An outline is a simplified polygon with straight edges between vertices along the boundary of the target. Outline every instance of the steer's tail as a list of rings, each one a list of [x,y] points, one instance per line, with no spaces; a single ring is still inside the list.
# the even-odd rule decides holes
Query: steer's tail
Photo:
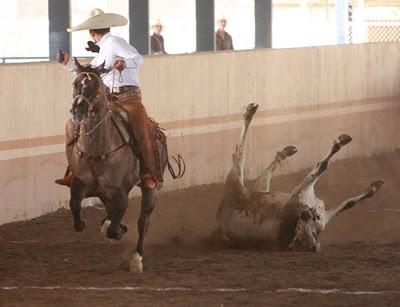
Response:
[[[171,156],[169,159],[168,157],[167,163],[168,169],[173,179],[178,179],[182,178],[186,171],[186,166],[185,162],[183,158],[179,153],[175,158],[175,156]],[[174,169],[170,162],[170,158],[175,162],[177,167],[177,171]]]

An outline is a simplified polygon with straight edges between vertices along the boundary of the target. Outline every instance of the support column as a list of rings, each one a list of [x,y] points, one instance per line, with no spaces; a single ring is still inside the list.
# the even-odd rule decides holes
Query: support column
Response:
[[[345,44],[349,42],[349,28],[350,24],[349,20],[352,16],[349,15],[349,5],[351,5],[351,0],[337,0],[336,2],[337,18],[337,43],[340,44]]]
[[[364,22],[364,4],[365,6],[364,0],[357,0],[356,3],[357,6],[355,12],[354,10],[353,25],[354,25],[353,30],[353,42],[356,43],[363,43],[367,41],[367,27]]]
[[[48,0],[48,7],[49,29],[49,60],[56,60],[57,56],[58,50],[61,50],[70,52],[70,35],[66,30],[69,26],[70,5],[69,0]]]
[[[255,48],[272,48],[272,0],[255,0],[254,6],[255,10]]]
[[[129,0],[129,40],[130,44],[134,46],[138,50],[140,54],[145,55],[149,54],[149,0]]]
[[[196,51],[207,51],[214,50],[215,41],[214,24],[214,0],[196,0]]]

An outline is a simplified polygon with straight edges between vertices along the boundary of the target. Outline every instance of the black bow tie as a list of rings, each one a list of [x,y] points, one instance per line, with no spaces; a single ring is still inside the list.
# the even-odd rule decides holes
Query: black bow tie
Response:
[[[88,51],[94,52],[95,53],[99,53],[100,49],[101,48],[92,41],[88,41],[87,43],[88,47],[84,48]]]

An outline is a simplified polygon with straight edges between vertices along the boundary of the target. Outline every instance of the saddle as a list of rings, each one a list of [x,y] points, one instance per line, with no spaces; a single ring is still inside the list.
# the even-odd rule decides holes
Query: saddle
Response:
[[[118,96],[110,94],[108,98],[109,104],[106,106],[109,110],[111,115],[111,119],[115,127],[123,140],[128,144],[129,144],[134,154],[142,160],[142,154],[139,147],[134,135],[134,130],[131,125],[128,116],[128,112],[121,103],[121,100],[129,97],[133,93],[127,93]],[[166,136],[163,129],[159,125],[154,119],[148,117],[148,125],[150,132],[154,137],[157,165],[156,164],[157,176],[160,182],[164,181],[163,180],[163,174],[161,157],[161,153],[164,149],[167,153],[167,147]]]
[[[135,137],[131,131],[133,131],[129,122],[128,113],[126,109],[120,104],[120,97],[115,95],[110,94],[108,98],[109,98],[109,103],[107,106],[111,113],[111,117],[116,127],[120,133],[122,138],[129,144],[132,140],[135,144]],[[162,146],[166,146],[166,136],[164,132],[165,130],[159,126],[159,124],[154,119],[149,117],[148,119],[150,128],[157,140]],[[124,94],[119,96],[130,96],[126,94]]]

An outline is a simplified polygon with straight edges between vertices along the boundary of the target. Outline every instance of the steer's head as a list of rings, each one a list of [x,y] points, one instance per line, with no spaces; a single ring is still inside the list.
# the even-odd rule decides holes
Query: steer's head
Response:
[[[318,222],[320,218],[317,214],[315,210],[310,209],[306,207],[301,212],[297,224],[293,241],[290,245],[289,248],[295,251],[318,251],[319,247],[317,240],[317,232]]]

